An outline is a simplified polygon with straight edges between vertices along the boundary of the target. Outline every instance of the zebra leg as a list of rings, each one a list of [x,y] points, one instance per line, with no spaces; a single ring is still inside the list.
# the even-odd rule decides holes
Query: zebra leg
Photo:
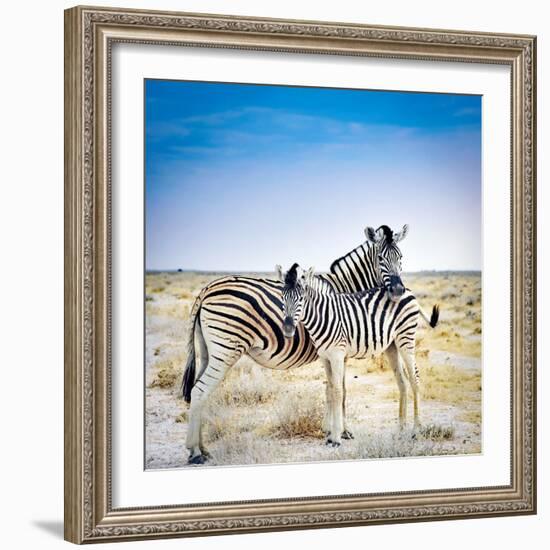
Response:
[[[237,361],[239,357],[229,357],[223,358],[210,353],[207,367],[204,371],[197,379],[191,393],[191,403],[189,413],[189,421],[186,442],[186,446],[190,453],[188,461],[189,464],[203,464],[209,455],[204,446],[202,440],[202,416],[205,405],[209,396],[223,379],[228,369]]]
[[[406,423],[407,407],[407,392],[403,368],[397,348],[394,342],[392,343],[385,352],[396,379],[400,394],[399,409],[399,418],[400,428],[403,429]]]
[[[346,416],[346,379],[345,364],[344,366],[344,371],[342,377],[342,381],[343,401],[342,406],[343,420],[343,424],[344,428],[342,434],[342,439],[348,439],[346,440],[354,439],[353,433],[349,429],[347,425]]]
[[[199,367],[197,371],[196,380],[197,380],[202,376],[205,371],[208,364],[208,351],[203,333],[199,323],[199,330],[196,330],[195,334],[195,338],[196,346],[199,352],[198,357]]]
[[[326,407],[322,427],[323,430],[328,439],[331,439],[331,428],[333,420],[334,408],[332,373],[330,361],[326,359],[321,359],[325,368],[327,378],[326,383]],[[352,432],[347,428],[345,417],[345,401],[346,397],[345,376],[345,369],[344,371],[342,381],[342,414],[344,427],[341,434],[342,439],[354,439]]]
[[[419,392],[419,375],[416,363],[415,354],[415,349],[409,345],[400,347],[400,354],[404,361],[407,368],[409,381],[410,382],[413,394],[414,410],[414,425],[415,429],[420,428],[419,411],[419,399],[420,401]]]
[[[332,425],[333,407],[333,392],[331,374],[331,369],[330,362],[325,359],[320,359],[325,369],[326,377],[326,404],[324,416],[323,418],[322,429],[326,436],[329,437]]]
[[[341,446],[342,432],[344,431],[343,412],[343,384],[342,380],[344,373],[344,360],[345,356],[343,352],[339,351],[334,351],[329,355],[330,365],[330,377],[332,385],[333,406],[332,407],[332,420],[330,434],[327,439],[327,444],[336,447]]]

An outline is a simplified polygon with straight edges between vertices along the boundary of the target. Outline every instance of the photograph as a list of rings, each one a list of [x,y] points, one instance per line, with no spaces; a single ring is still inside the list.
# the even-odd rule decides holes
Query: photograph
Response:
[[[478,95],[151,79],[144,79],[145,229],[144,302],[145,330],[145,470],[483,454],[482,381],[482,97]]]

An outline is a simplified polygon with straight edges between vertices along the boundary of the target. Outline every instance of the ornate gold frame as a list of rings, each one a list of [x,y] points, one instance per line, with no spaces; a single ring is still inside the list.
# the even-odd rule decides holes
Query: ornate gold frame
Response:
[[[536,351],[536,308],[535,69],[536,37],[527,36],[236,17],[84,7],[76,7],[65,11],[65,494],[65,539],[76,543],[343,526],[536,513],[535,371]],[[512,374],[511,387],[512,443],[511,482],[508,486],[401,493],[345,496],[127,509],[113,509],[111,502],[110,437],[110,134],[110,55],[113,42],[132,42],[343,55],[389,57],[505,64],[510,67],[512,92],[512,267]]]

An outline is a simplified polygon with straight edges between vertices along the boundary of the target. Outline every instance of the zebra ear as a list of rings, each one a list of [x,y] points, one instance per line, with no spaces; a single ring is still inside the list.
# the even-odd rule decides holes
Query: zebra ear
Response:
[[[282,282],[284,282],[284,276],[282,268],[282,266],[278,264],[275,267],[276,278]]]
[[[374,244],[378,243],[381,239],[383,234],[384,233],[378,232],[372,227],[366,227],[365,230],[365,235],[368,241]]]
[[[298,281],[303,281],[305,273],[305,271],[297,264],[295,264],[295,273],[296,275],[295,280]]]
[[[395,233],[393,239],[395,243],[397,243],[404,239],[408,233],[409,227],[406,223],[402,228],[401,232]]]
[[[312,285],[313,279],[315,275],[314,274],[314,267],[312,266],[306,272],[305,271],[303,276],[305,285],[310,286]]]

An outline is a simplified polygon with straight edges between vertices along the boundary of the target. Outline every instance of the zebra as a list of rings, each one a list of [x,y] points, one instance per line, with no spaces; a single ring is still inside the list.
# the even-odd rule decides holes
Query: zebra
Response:
[[[419,314],[434,329],[439,320],[439,306],[434,304],[430,318],[426,315],[411,292],[406,288],[400,296],[388,292],[384,287],[370,289],[355,293],[338,293],[324,294],[315,289],[313,267],[304,273],[300,273],[298,264],[294,264],[284,276],[283,299],[283,332],[287,338],[292,338],[297,327],[304,326],[325,366],[327,377],[327,387],[330,391],[328,412],[330,429],[326,439],[327,444],[336,447],[340,445],[343,427],[344,403],[344,369],[346,359],[351,357],[362,358],[386,353],[397,380],[400,394],[399,420],[402,428],[406,419],[406,395],[405,378],[400,358],[404,361],[413,393],[414,405],[414,427],[419,428],[419,376],[415,359],[415,338]]]
[[[226,276],[211,282],[199,294],[192,307],[187,345],[188,357],[182,381],[181,392],[183,399],[190,404],[188,430],[186,440],[190,464],[203,464],[209,455],[202,441],[201,419],[205,402],[210,394],[224,377],[226,372],[244,355],[250,356],[261,366],[282,370],[306,365],[316,360],[318,356],[307,332],[300,325],[291,338],[286,338],[282,329],[282,283],[278,280],[238,276]],[[319,293],[352,292],[383,285],[391,295],[399,296],[405,291],[401,278],[401,252],[397,244],[408,234],[408,226],[404,225],[401,231],[395,232],[384,225],[376,229],[368,226],[365,230],[366,241],[331,264],[329,273],[317,275],[310,280]],[[343,427],[343,438],[352,438],[352,434]],[[198,346],[200,361],[198,368],[194,345]],[[282,269],[277,265],[278,276],[282,277]]]

